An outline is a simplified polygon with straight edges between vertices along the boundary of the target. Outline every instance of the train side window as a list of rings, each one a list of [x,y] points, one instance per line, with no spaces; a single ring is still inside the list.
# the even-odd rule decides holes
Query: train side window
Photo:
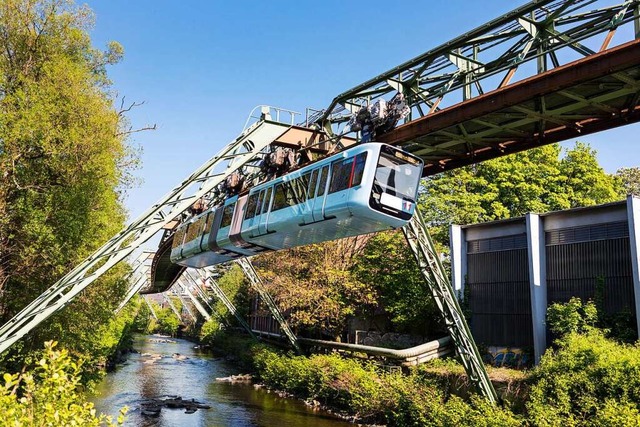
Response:
[[[231,225],[232,220],[233,216],[233,212],[236,204],[235,202],[224,208],[221,221],[220,228],[223,228]],[[213,213],[210,215],[213,217]]]
[[[289,190],[292,191],[293,199],[293,204],[300,204],[306,200],[306,194],[308,183],[308,176],[304,176],[293,179],[290,184]]]
[[[265,192],[264,191],[265,195],[262,205],[262,212],[263,214],[267,212],[268,212],[271,200],[272,187],[268,187]]]
[[[181,227],[175,232],[172,244],[172,249],[174,249],[183,244],[184,234],[185,236],[186,227]]]
[[[263,204],[264,200],[265,191],[264,189],[259,192],[258,200],[257,201],[256,212],[255,214],[256,216],[261,214]]]
[[[368,154],[365,152],[357,155],[355,159],[355,165],[353,169],[352,181],[350,186],[352,187],[361,184],[365,168],[366,159]]]
[[[309,182],[308,199],[312,199],[315,197],[316,193],[316,187],[318,175],[318,169],[316,169],[312,171]]]
[[[300,179],[302,190],[301,194],[300,202],[304,202],[309,196],[309,190],[308,192],[311,173],[312,172],[308,172],[301,176]]]
[[[287,198],[286,183],[280,183],[275,186],[275,191],[273,205],[271,210],[272,212],[288,207]]]
[[[203,234],[210,232],[212,223],[215,215],[214,216],[214,211],[210,211],[207,215],[206,218],[207,216],[206,222],[204,226]]]
[[[246,210],[245,215],[245,219],[250,219],[254,217],[255,215],[256,209],[258,202],[258,198],[259,194],[257,193],[253,193],[255,194],[250,195],[247,202]]]
[[[190,223],[187,230],[187,235],[185,241],[186,242],[190,242],[200,235],[201,234],[202,224],[204,218],[200,218],[194,222]]]
[[[317,194],[317,196],[323,196],[325,192],[328,175],[329,167],[328,165],[323,167],[320,173],[320,177],[318,189]]]
[[[349,188],[349,183],[354,160],[353,158],[349,158],[344,160],[343,159],[336,161],[332,163],[332,174],[330,182],[329,190],[329,194],[344,190]]]

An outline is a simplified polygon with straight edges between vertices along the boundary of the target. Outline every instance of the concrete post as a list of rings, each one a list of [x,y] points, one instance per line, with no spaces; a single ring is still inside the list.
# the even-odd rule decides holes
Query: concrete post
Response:
[[[640,257],[639,253],[640,237],[640,199],[631,195],[627,196],[627,212],[629,231],[629,237],[631,257],[634,292],[636,317],[638,335],[640,338]]]
[[[526,216],[526,221],[528,252],[528,258],[531,304],[532,324],[534,348],[534,356],[535,364],[538,364],[542,355],[546,349],[546,321],[547,299],[546,267],[545,236],[543,223],[539,215],[528,213]]]
[[[465,233],[461,226],[452,224],[450,227],[450,241],[452,285],[455,293],[458,297],[458,300],[464,294],[465,280],[467,272],[467,262],[466,239]]]

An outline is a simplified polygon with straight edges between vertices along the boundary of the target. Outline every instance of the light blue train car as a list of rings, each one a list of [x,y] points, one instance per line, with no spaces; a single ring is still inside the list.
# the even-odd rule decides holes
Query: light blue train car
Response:
[[[228,199],[223,206],[211,209],[178,228],[170,260],[182,265],[200,267],[204,262],[219,263],[241,256],[248,256],[270,250],[277,250],[402,227],[413,216],[423,165],[421,159],[389,145],[377,143],[366,143],[349,149],[306,166],[283,176],[254,187],[246,194]],[[213,215],[213,220],[202,219]]]

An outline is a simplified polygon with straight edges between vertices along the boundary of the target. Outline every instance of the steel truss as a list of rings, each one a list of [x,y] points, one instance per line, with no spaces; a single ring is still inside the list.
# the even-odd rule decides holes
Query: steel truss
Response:
[[[540,0],[530,2],[510,12],[406,62],[337,96],[316,123],[331,133],[340,134],[340,126],[362,107],[382,98],[387,100],[397,92],[402,92],[412,111],[405,121],[409,121],[428,115],[445,108],[534,75],[634,39],[640,36],[640,0],[616,2],[609,0]]]
[[[163,298],[168,304],[171,309],[177,317],[181,322],[183,321],[181,313],[178,311],[170,297],[165,293],[162,293]]]
[[[151,266],[149,261],[153,259],[154,252],[148,251],[143,251],[132,265],[133,270],[129,277],[132,284],[128,290],[123,300],[114,312],[118,314],[131,299],[148,283]]]
[[[427,286],[431,292],[436,304],[444,318],[445,325],[456,347],[458,354],[467,373],[470,382],[475,385],[479,393],[493,403],[498,402],[498,397],[485,368],[481,357],[453,290],[449,279],[436,250],[420,211],[416,209],[414,216],[402,229],[406,239],[412,251]]]
[[[259,276],[249,258],[241,258],[235,261],[241,267],[252,286],[258,293],[261,299],[268,307],[273,317],[277,320],[282,331],[288,339],[290,343],[300,355],[302,352],[297,338],[290,328],[286,320],[281,313],[275,302],[264,287],[262,280]]]
[[[229,175],[242,167],[246,168],[257,167],[257,163],[261,160],[260,153],[281,134],[288,129],[291,125],[265,120],[261,120],[248,127],[245,131],[160,200],[123,230],[87,258],[24,308],[4,325],[0,329],[0,354],[43,321],[65,306],[85,288],[130,254],[191,206],[197,200],[209,194]]]
[[[204,319],[207,322],[211,317],[211,316],[197,298],[192,293],[189,288],[189,284],[181,278],[176,283],[182,287],[183,294],[184,293],[187,295],[196,309]]]
[[[406,62],[337,96],[317,122],[326,129],[330,129],[344,122],[355,112],[380,98],[388,99],[397,92],[402,92],[411,108],[408,121],[434,112],[547,70],[634,39],[640,35],[639,11],[640,0],[628,0],[613,4],[608,0],[543,0],[530,2],[510,12]],[[629,29],[612,42],[613,36],[620,27]]]
[[[142,297],[148,307],[153,318],[157,321],[158,319],[157,315],[152,305],[149,301],[146,295],[143,295]]]
[[[214,294],[225,306],[230,313],[234,315],[238,322],[249,334],[252,338],[257,339],[257,338],[249,325],[240,314],[235,306],[220,287],[217,282],[213,279],[211,266],[196,270],[205,282],[209,284]]]

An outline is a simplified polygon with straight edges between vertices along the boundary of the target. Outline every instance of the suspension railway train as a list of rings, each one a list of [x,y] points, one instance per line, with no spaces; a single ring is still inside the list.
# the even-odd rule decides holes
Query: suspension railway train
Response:
[[[272,180],[253,187],[248,193],[228,198],[223,205],[211,208],[180,225],[174,236],[170,254],[171,262],[187,267],[202,267],[226,262],[239,257],[254,255],[266,251],[283,249],[401,227],[413,216],[423,164],[421,159],[389,145],[378,143],[367,143],[350,148]]]

